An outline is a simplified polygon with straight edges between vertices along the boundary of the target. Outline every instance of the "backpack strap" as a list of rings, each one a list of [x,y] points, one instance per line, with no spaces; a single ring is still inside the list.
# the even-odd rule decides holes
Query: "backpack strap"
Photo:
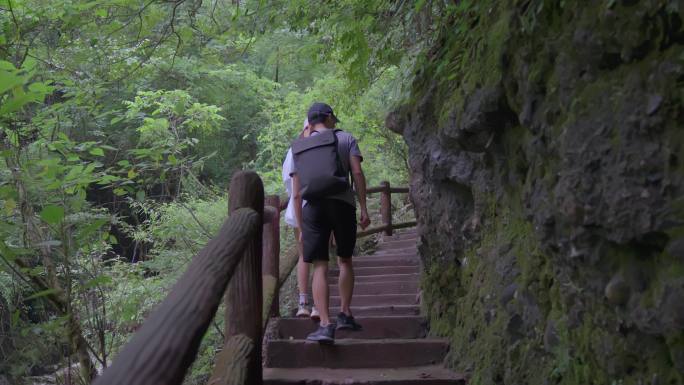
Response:
[[[343,171],[344,171],[341,160],[339,156],[339,148],[338,143],[337,132],[341,132],[344,130],[340,129],[336,129],[338,128],[334,129],[335,143],[335,149],[337,156],[338,166],[342,172]],[[346,177],[348,178],[350,187],[353,191],[354,189],[354,182],[351,170],[351,164],[348,170],[347,169],[347,173]]]

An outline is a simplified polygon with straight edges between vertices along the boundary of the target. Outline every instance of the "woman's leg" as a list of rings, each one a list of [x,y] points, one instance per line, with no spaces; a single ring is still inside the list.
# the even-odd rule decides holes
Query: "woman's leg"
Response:
[[[304,316],[307,317],[311,315],[307,307],[310,303],[308,295],[309,265],[303,261],[303,250],[301,242],[299,242],[299,229],[294,227],[295,239],[299,255],[297,266],[297,278],[299,298],[298,299],[298,309],[297,316],[300,317]]]
[[[301,243],[299,241],[299,229],[295,227],[295,235],[297,242],[297,246],[299,254],[299,258],[297,268],[298,280],[298,284],[299,294],[308,294],[309,267],[309,265],[303,261],[303,252]]]

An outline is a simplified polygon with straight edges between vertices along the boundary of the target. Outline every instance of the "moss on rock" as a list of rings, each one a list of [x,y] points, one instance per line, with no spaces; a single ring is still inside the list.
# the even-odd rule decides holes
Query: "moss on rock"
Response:
[[[411,152],[412,192],[420,224],[422,257],[424,261],[423,304],[433,334],[451,337],[453,348],[448,359],[452,367],[471,373],[471,384],[684,384],[684,192],[683,80],[684,76],[684,10],[677,1],[553,1],[543,0],[500,2],[488,1],[464,2],[424,62],[420,64],[410,101],[395,113]]]

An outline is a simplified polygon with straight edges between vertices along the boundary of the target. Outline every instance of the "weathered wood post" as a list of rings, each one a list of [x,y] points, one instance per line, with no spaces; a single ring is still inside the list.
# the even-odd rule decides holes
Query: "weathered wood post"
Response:
[[[264,293],[268,298],[264,298],[266,304],[270,303],[270,309],[264,309],[264,317],[277,317],[280,315],[279,310],[279,297],[277,288],[279,276],[280,236],[280,198],[276,195],[270,195],[265,198],[265,206],[263,232],[263,279]]]
[[[262,354],[261,350],[262,328],[262,239],[263,227],[259,226],[258,232],[248,243],[243,258],[227,288],[225,298],[225,341],[224,348],[217,358],[216,365],[209,384],[253,384],[258,385],[262,384]],[[229,214],[246,207],[256,210],[263,222],[264,202],[264,192],[262,180],[255,172],[242,171],[236,173],[231,180],[229,191]]]
[[[388,236],[392,236],[392,221],[391,198],[391,189],[389,181],[384,181],[380,183],[380,184],[383,189],[381,193],[381,209],[380,207],[382,223],[385,227],[384,234]]]

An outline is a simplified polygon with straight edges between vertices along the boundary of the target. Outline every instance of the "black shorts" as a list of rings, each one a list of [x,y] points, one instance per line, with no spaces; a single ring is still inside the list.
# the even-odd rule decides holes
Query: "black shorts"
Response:
[[[343,201],[336,199],[323,199],[315,201],[310,201],[303,207],[302,220],[303,258],[305,262],[311,263],[315,260],[329,260],[329,246],[330,232],[334,233],[338,256],[345,258],[351,257],[355,248],[357,227],[355,207]]]

